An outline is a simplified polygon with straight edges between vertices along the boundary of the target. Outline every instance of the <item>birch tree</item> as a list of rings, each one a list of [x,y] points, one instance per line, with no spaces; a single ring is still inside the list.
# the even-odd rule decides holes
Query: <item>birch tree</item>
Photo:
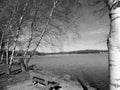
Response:
[[[10,66],[8,67],[11,68],[13,61],[16,49],[17,45],[18,47],[18,41],[20,40],[18,40],[23,27],[22,27],[24,23],[23,22],[27,21],[30,15],[28,14],[30,10],[32,7],[30,9],[29,3],[33,3],[28,1],[30,0],[21,1],[23,0],[13,0],[15,1],[7,0],[1,0],[0,5],[1,5],[0,10],[1,8],[0,17],[0,30],[1,30],[0,34],[1,34],[0,40],[0,44],[1,50],[0,48],[1,54],[1,60],[2,60],[5,53],[6,56],[5,57],[7,61],[6,63]],[[12,50],[12,54],[11,56],[8,55],[10,48],[9,50],[10,45],[13,49],[10,50]],[[29,5],[29,9],[28,7]],[[5,50],[2,50],[3,49]],[[9,58],[10,57],[10,60]]]
[[[5,49],[6,51],[7,49],[5,46],[9,43],[7,42],[8,38],[10,38],[8,39],[12,38],[10,32],[9,34],[11,26],[12,19],[13,21],[13,17],[12,13],[14,13],[14,8],[15,4],[13,3],[11,2],[13,1],[8,1],[4,0],[6,1],[1,1],[0,4],[1,5],[0,10],[1,8],[0,17],[0,31],[1,29],[0,35],[1,33],[0,40],[0,47],[1,55],[0,56],[2,61],[3,59],[3,57],[5,53]]]
[[[58,2],[58,0],[54,0],[52,9],[51,9],[48,20],[47,21],[43,30],[42,31],[38,41],[35,47],[32,52],[32,54],[30,54],[30,55],[26,62],[25,63],[26,68],[25,66],[26,71],[27,70],[28,66],[28,64],[31,58],[34,54],[40,44],[43,37],[46,31],[49,24],[51,20],[55,9]]]
[[[60,28],[64,26],[59,26],[59,24],[57,25],[55,21],[58,20],[65,23],[70,24],[71,27],[71,22],[69,22],[74,18],[75,20],[75,17],[71,18],[73,17],[72,16],[71,13],[73,12],[73,8],[75,7],[80,8],[80,4],[75,0],[51,0],[53,1],[47,0],[43,0],[42,4],[40,5],[38,13],[38,18],[39,16],[38,22],[42,23],[38,25],[38,34],[39,32],[37,39],[37,43],[36,41],[35,46],[32,51],[32,52],[29,57],[29,58],[25,60],[23,58],[23,64],[24,62],[26,63],[22,66],[26,66],[26,68],[28,68],[28,64],[32,57],[33,56],[40,45],[42,46],[42,45],[46,47],[48,45],[48,47],[53,46],[53,47],[58,46],[54,44],[57,42],[53,42],[57,40],[61,43],[61,44],[59,44],[60,50],[62,46],[62,41],[61,42],[60,36],[65,34],[66,32],[67,34],[67,30],[61,29],[63,28]],[[45,42],[45,44],[42,43]],[[71,16],[69,16],[70,14]],[[36,32],[35,30],[34,32]],[[45,45],[46,43],[47,45]],[[78,20],[78,17],[77,18]]]
[[[101,11],[105,10],[106,7],[108,10],[110,22],[110,29],[109,34],[107,40],[108,54],[109,66],[110,74],[109,72],[110,76],[109,74],[110,78],[109,76],[110,82],[110,90],[120,90],[120,0],[102,0],[104,1],[99,0],[95,0],[94,5],[97,4],[101,3],[102,1],[105,5],[105,7],[101,9]],[[96,11],[99,12],[99,11],[100,10]],[[103,13],[102,11],[101,13]]]
[[[108,48],[109,52],[108,57],[110,65],[110,90],[120,90],[120,0],[109,0],[108,3],[109,10],[110,20],[110,30],[108,40]]]
[[[10,61],[10,68],[11,66],[13,61],[14,55],[17,45],[18,40],[20,33],[21,27],[25,13],[24,15],[24,11],[25,12],[27,7],[28,7],[29,0],[27,0],[24,7],[23,8],[22,14],[21,15],[19,19],[18,20],[18,26],[16,34],[14,43],[14,47],[12,53]],[[19,4],[21,2],[17,2],[19,6]],[[17,6],[17,8],[18,8],[18,7]]]
[[[67,34],[67,30],[66,30],[62,28],[64,26],[58,26],[60,25],[55,23],[56,20],[69,24],[66,28],[69,26],[71,26],[71,22],[74,17],[71,12],[75,11],[73,9],[75,7],[81,6],[80,5],[80,3],[76,0],[39,0],[41,1],[38,0],[15,0],[14,2],[13,0],[11,4],[7,6],[9,8],[12,4],[13,6],[12,10],[12,14],[9,19],[9,23],[4,22],[6,23],[3,25],[8,25],[6,26],[9,27],[2,31],[8,31],[10,32],[12,36],[12,54],[10,60],[10,68],[11,68],[13,61],[13,60],[15,57],[14,55],[17,47],[18,47],[19,38],[23,28],[24,22],[31,22],[31,34],[29,39],[27,43],[26,49],[22,58],[21,61],[24,64],[21,64],[21,67],[28,67],[28,63],[33,55],[34,55],[34,53],[38,48],[41,44],[42,41],[47,42],[47,44],[51,44],[52,46],[56,45],[54,44],[55,42],[51,39],[59,40],[57,41],[61,41],[60,36],[65,34],[66,32]],[[36,32],[35,29],[41,27],[43,27],[39,31],[38,30],[39,34],[37,38],[38,39],[35,48],[34,46],[33,52],[30,56],[29,59],[26,59],[26,57],[30,48],[31,44],[35,43],[33,41],[34,35],[32,34]],[[8,41],[11,42],[6,36],[8,34],[4,35],[2,32],[2,36],[5,36],[5,37],[2,37],[1,38],[6,38],[7,42]],[[6,46],[8,50],[9,43],[6,43]],[[36,23],[41,23],[37,26],[36,27]],[[37,9],[33,9],[34,5],[36,8]],[[41,6],[39,3],[41,2],[42,2]],[[32,12],[26,12],[30,10]],[[31,16],[31,13],[35,15]],[[7,3],[9,2],[6,0],[6,4]],[[6,8],[2,9],[4,10],[5,9],[6,11]],[[77,13],[79,11],[77,10],[76,10]],[[3,16],[2,13],[0,16]],[[54,26],[54,30],[52,30],[53,28]],[[43,46],[47,47],[45,45],[45,44]],[[61,44],[62,47],[62,43],[60,42]],[[25,59],[28,61],[23,60]],[[6,21],[8,21],[7,18]],[[0,40],[4,41],[2,39]],[[9,50],[5,51],[8,52],[8,51]],[[11,3],[11,0],[10,1]],[[32,3],[34,4],[31,4]]]

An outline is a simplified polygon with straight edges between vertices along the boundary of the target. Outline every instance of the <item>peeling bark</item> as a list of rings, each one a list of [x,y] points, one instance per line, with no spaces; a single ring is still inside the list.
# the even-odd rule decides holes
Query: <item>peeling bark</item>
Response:
[[[110,11],[109,9],[110,13],[110,31],[108,41],[108,47],[109,53],[108,53],[110,69],[110,90],[120,90],[120,0],[109,0],[108,6],[109,5],[110,7]]]

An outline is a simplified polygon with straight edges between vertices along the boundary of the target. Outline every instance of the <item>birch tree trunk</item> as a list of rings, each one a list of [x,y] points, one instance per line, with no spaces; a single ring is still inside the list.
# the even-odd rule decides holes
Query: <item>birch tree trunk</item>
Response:
[[[21,58],[23,65],[24,69],[23,67],[24,71],[27,71],[27,68],[24,62],[25,62],[27,54],[29,50],[32,43],[33,37],[33,33],[36,27],[36,22],[38,11],[39,10],[36,0],[35,3],[35,10],[36,8],[35,12],[31,25],[31,34],[29,39],[28,44],[26,48],[25,52],[22,58]],[[39,6],[41,4],[42,0],[41,0]]]
[[[32,52],[32,53],[26,61],[25,63],[26,67],[26,70],[28,68],[28,64],[35,52],[39,46],[43,38],[49,24],[51,20],[55,9],[56,9],[56,5],[58,4],[58,0],[54,0],[53,6],[50,12],[49,18],[48,19],[43,30],[42,31],[40,36],[38,40],[38,42]]]
[[[2,62],[3,58],[3,51],[2,48],[3,50],[2,46],[3,47],[2,43],[3,45],[3,40],[4,32],[2,30],[2,34],[0,38],[0,62]]]
[[[120,0],[109,0],[108,5],[109,5],[110,17],[110,31],[108,41],[108,51],[109,49],[108,57],[110,64],[110,90],[120,90]]]
[[[17,31],[14,43],[14,47],[12,51],[12,54],[10,60],[10,64],[9,68],[11,69],[11,68],[13,61],[15,52],[17,45],[18,40],[20,33],[22,23],[24,16],[24,14],[28,6],[29,0],[27,0],[25,6],[24,6],[22,14],[19,19],[19,22]],[[22,63],[21,68],[23,68],[23,61],[21,61],[21,65]],[[23,71],[25,70],[23,69],[22,69]],[[19,3],[19,2],[18,1],[18,3]]]

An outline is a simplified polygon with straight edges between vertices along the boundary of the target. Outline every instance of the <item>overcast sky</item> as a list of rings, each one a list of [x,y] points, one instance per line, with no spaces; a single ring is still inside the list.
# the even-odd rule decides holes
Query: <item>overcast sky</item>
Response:
[[[106,42],[108,31],[109,33],[109,18],[108,13],[106,13],[101,17],[97,14],[99,13],[94,13],[92,12],[98,9],[99,9],[99,5],[98,7],[89,7],[85,6],[85,7],[83,6],[80,12],[81,14],[80,18],[75,22],[72,29],[76,29],[78,32],[76,33],[79,33],[80,37],[73,40],[69,40],[69,44],[64,42],[63,47],[63,51],[67,51],[82,50],[92,49],[107,50]],[[68,36],[71,37],[75,34],[69,33],[68,32]],[[85,4],[84,2],[83,5]],[[67,40],[66,42],[68,42]]]
[[[108,13],[100,12],[100,13],[105,14],[102,17],[98,15],[98,13],[95,13],[93,12],[100,9],[100,7],[103,7],[103,4],[92,7],[88,6],[85,0],[80,0],[82,5],[82,6],[78,11],[76,7],[76,5],[73,9],[72,13],[70,15],[71,21],[67,24],[66,25],[65,21],[60,21],[59,19],[57,20],[53,18],[51,22],[54,22],[54,24],[58,24],[58,25],[62,26],[63,31],[67,31],[68,32],[60,36],[60,42],[58,41],[52,43],[54,43],[58,46],[56,47],[50,47],[48,44],[48,48],[38,47],[38,51],[52,52],[61,51],[67,51],[84,50],[88,50],[92,49],[96,50],[107,50],[106,41],[109,30],[109,18]],[[28,38],[29,34],[27,32],[25,36],[27,36]],[[22,40],[24,40],[25,37],[24,36]],[[50,31],[50,29],[47,30]],[[42,46],[42,45],[43,44],[39,45]],[[51,28],[54,29],[56,28]],[[67,35],[67,39],[66,37]],[[62,48],[59,48],[60,47]]]
[[[78,28],[81,37],[78,39],[73,43],[71,41],[71,44],[69,45],[70,46],[64,45],[64,50],[79,50],[83,49],[81,50],[88,49],[99,49],[106,50],[107,48],[106,43],[107,35],[109,31],[109,18],[107,13],[103,16],[101,17],[97,14],[93,14],[92,12],[96,9],[91,8],[93,9],[84,8],[83,10],[83,14],[80,19],[78,25],[77,30]]]

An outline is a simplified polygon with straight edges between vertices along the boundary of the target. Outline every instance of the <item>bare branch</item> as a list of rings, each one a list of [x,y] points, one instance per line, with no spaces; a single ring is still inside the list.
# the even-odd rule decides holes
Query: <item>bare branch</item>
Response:
[[[29,39],[27,48],[22,58],[24,60],[26,55],[27,55],[28,52],[33,39],[33,32],[36,26],[36,21],[39,8],[37,4],[36,0],[35,1],[35,10],[36,8],[33,20],[31,24],[31,34],[30,39]],[[40,5],[42,1],[43,0],[41,0],[39,4]]]
[[[96,14],[101,18],[102,17],[107,13],[108,13],[108,8],[109,10],[108,5],[109,7],[108,2],[108,0],[90,0],[92,1],[88,1],[88,6],[93,7],[98,7],[97,10],[95,10],[91,13]]]
[[[15,50],[17,46],[18,38],[20,33],[22,22],[24,15],[24,13],[28,5],[29,1],[30,0],[27,0],[27,1],[23,9],[23,11],[21,17],[19,19],[19,23],[18,27],[17,32],[14,43],[15,44],[13,49],[10,61],[10,66],[12,64],[14,56]]]
[[[29,62],[31,58],[34,54],[38,47],[41,42],[42,39],[45,33],[50,22],[52,18],[53,13],[55,9],[58,2],[58,0],[54,0],[54,3],[52,9],[50,13],[49,18],[42,32],[38,42],[32,53],[26,62],[27,64]]]

